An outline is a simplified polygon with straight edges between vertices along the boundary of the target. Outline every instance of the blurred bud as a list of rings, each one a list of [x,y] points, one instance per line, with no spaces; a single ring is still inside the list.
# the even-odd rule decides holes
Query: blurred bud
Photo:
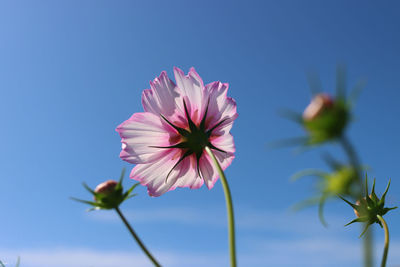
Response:
[[[292,177],[293,180],[295,180],[305,176],[314,176],[320,179],[319,180],[316,187],[318,191],[315,197],[312,197],[296,205],[294,209],[298,209],[306,207],[310,205],[317,204],[319,205],[318,211],[320,220],[323,225],[327,225],[324,218],[323,214],[324,206],[326,201],[331,198],[335,198],[339,195],[343,195],[348,196],[354,194],[357,177],[356,171],[353,167],[341,164],[331,159],[332,161],[331,163],[334,170],[331,172],[325,172],[320,170],[312,169],[304,170],[299,172]]]
[[[328,94],[317,94],[314,98],[304,112],[302,118],[303,119],[302,123],[309,135],[309,144],[319,144],[340,137],[347,125],[350,115],[349,108],[343,99],[332,99]]]
[[[333,100],[328,94],[320,93],[322,94],[317,94],[312,100],[311,102],[306,108],[303,113],[303,119],[307,121],[313,120],[314,119],[324,111],[333,107]]]
[[[326,180],[325,178],[323,188],[323,193],[328,194],[333,196],[340,195],[350,195],[355,181],[357,180],[357,175],[356,171],[353,167],[347,166],[342,166],[333,172],[326,175]]]

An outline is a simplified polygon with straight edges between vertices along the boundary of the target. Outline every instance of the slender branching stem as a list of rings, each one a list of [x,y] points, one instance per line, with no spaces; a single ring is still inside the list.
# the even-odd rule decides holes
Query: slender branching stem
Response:
[[[233,208],[232,199],[229,187],[224,173],[221,167],[214,154],[209,147],[205,147],[205,149],[208,154],[211,158],[214,164],[217,168],[219,175],[224,191],[227,209],[228,219],[229,246],[230,252],[230,257],[231,267],[237,267],[236,260],[235,235],[234,220],[234,215]]]
[[[156,267],[161,267],[161,266],[148,250],[135,232],[120,210],[117,206],[115,209],[118,214],[127,228],[131,234],[143,251]]]

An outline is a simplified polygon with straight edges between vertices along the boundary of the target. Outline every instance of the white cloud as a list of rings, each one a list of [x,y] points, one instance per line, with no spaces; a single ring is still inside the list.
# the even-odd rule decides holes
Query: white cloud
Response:
[[[250,251],[244,253],[239,251],[238,258],[239,265],[257,267],[265,266],[328,267],[340,266],[345,267],[361,266],[360,242],[343,239],[329,239],[315,238],[313,239],[281,240],[253,240]],[[8,255],[1,260],[9,262],[8,267],[14,266],[16,258],[21,256],[21,267],[148,267],[153,266],[142,253],[126,251],[104,251],[85,248],[51,248],[29,249],[0,249],[0,255]],[[169,267],[185,267],[189,266],[198,267],[202,266],[217,267],[229,265],[228,256],[225,252],[191,252],[169,251],[153,251],[163,265]],[[397,252],[400,248],[400,242],[394,241],[391,245],[388,262],[388,267],[400,266],[400,256]],[[382,243],[376,247],[376,266],[380,260],[382,248]]]
[[[134,267],[149,267],[153,266],[149,260],[141,253],[136,253],[125,251],[103,251],[85,248],[43,248],[39,249],[30,249],[12,250],[0,249],[0,255],[7,255],[7,257],[2,259],[4,263],[8,262],[7,267],[14,266],[18,255],[21,259],[21,267]],[[199,253],[192,254],[175,252],[177,253],[155,251],[154,255],[162,262],[163,266],[198,266],[198,267],[207,265],[212,266],[221,266],[226,265],[225,256],[208,254],[206,256]]]
[[[286,211],[261,211],[240,207],[236,221],[240,253],[238,257],[240,266],[303,266],[307,267],[361,266],[362,246],[361,241],[358,237],[361,229],[355,225],[348,227],[343,226],[349,218],[336,214],[328,213],[325,218],[330,224],[329,228],[324,228],[319,221],[315,211],[305,211],[294,213]],[[222,229],[226,227],[226,215],[217,208],[209,209],[194,209],[186,207],[171,207],[162,209],[144,210],[139,209],[123,211],[129,219],[136,223],[154,223],[158,225],[169,223],[191,226],[201,225],[203,227],[218,227]],[[212,254],[203,254],[199,252],[185,253],[181,256],[179,252],[164,252],[157,252],[165,266],[181,267],[186,266],[205,266],[210,267],[228,265],[228,257],[224,252]],[[393,238],[390,249],[388,267],[400,266],[400,242]],[[89,217],[93,219],[106,222],[119,222],[117,215],[112,212],[92,212]],[[377,264],[380,259],[383,248],[383,235],[376,226],[375,234],[378,242],[375,252]],[[129,258],[129,262],[135,262],[135,266],[146,266],[146,258],[136,254],[135,258]],[[131,253],[123,254],[118,258],[133,257]],[[112,258],[111,254],[104,252],[103,256],[107,255]],[[51,265],[55,267],[65,267],[61,265]],[[84,267],[81,265],[73,264],[72,266]],[[101,267],[106,265],[94,264]],[[124,266],[122,260],[120,266]],[[92,256],[93,261],[97,258]]]

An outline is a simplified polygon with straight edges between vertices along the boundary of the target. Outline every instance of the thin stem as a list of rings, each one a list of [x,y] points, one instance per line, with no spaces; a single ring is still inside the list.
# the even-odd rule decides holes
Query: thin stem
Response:
[[[234,215],[233,208],[232,199],[229,187],[224,173],[220,165],[215,156],[209,147],[205,147],[205,149],[208,154],[211,158],[214,164],[217,168],[221,182],[223,186],[227,208],[228,220],[229,245],[230,251],[230,255],[231,267],[237,267],[236,260],[235,235],[234,220]]]
[[[359,188],[357,194],[356,199],[359,200],[363,198],[362,193],[364,188],[363,181],[361,175],[361,165],[357,154],[351,143],[344,134],[340,137],[340,142],[349,159],[350,163],[356,171],[357,183]],[[372,251],[373,236],[372,227],[365,234],[363,239],[364,261],[364,267],[373,267],[373,249]]]
[[[383,226],[385,234],[385,237],[384,250],[381,265],[381,267],[385,267],[386,265],[387,258],[389,247],[389,230],[386,222],[381,215],[377,215],[377,217]]]
[[[118,207],[114,209],[116,210],[116,211],[120,217],[131,234],[143,251],[145,253],[155,266],[160,267],[162,267],[147,249],[138,236],[130,225],[129,223],[123,215],[119,208]]]
[[[351,143],[347,138],[346,136],[342,135],[341,139],[340,137],[340,142],[342,146],[349,158],[349,160],[351,164],[354,168],[356,172],[357,180],[358,183],[360,187],[360,196],[359,200],[363,196],[361,195],[363,190],[363,184],[361,174],[361,165],[357,154]]]
[[[372,267],[373,265],[373,228],[371,227],[370,226],[363,236],[363,240],[364,258],[364,266],[368,267]],[[363,224],[361,228],[362,229],[364,229],[365,225]]]

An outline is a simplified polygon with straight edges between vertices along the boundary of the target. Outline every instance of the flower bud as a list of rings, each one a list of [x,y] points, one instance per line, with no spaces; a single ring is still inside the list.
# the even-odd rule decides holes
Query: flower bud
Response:
[[[368,215],[367,212],[367,201],[365,196],[363,199],[362,197],[362,202],[359,200],[358,199],[355,203],[355,206],[358,207],[353,209],[353,210],[357,218],[362,217]],[[372,194],[370,194],[369,197],[372,198]]]
[[[121,203],[126,200],[137,195],[132,193],[133,189],[140,183],[137,183],[132,186],[126,191],[124,191],[122,186],[122,182],[124,175],[125,171],[123,168],[120,178],[119,182],[112,180],[108,180],[98,185],[94,190],[89,187],[85,182],[83,185],[94,197],[94,201],[90,201],[73,198],[72,199],[92,206],[91,210],[104,209],[113,209],[118,208]]]
[[[118,183],[114,180],[109,180],[100,184],[95,188],[94,192],[97,193],[101,194],[108,195],[113,192]],[[95,199],[96,201],[96,196]]]
[[[303,119],[306,121],[310,121],[316,118],[324,111],[328,109],[332,108],[334,103],[332,98],[327,94],[321,93],[322,94],[317,94],[312,100],[311,102],[306,108],[303,113]]]
[[[309,135],[309,144],[318,144],[337,138],[341,136],[348,122],[350,110],[348,104],[342,99],[332,99],[328,94],[317,94],[304,111],[302,118],[302,123]]]
[[[390,184],[390,180],[383,195],[379,199],[375,192],[375,179],[373,184],[371,193],[368,194],[367,178],[366,181],[366,196],[360,200],[353,204],[347,200],[341,197],[344,201],[352,207],[357,218],[346,224],[346,226],[356,222],[361,222],[366,224],[363,231],[361,235],[362,236],[371,224],[377,223],[382,226],[380,220],[378,219],[378,215],[383,217],[388,211],[398,208],[396,207],[390,207],[392,208],[385,207],[385,198],[388,191]]]

